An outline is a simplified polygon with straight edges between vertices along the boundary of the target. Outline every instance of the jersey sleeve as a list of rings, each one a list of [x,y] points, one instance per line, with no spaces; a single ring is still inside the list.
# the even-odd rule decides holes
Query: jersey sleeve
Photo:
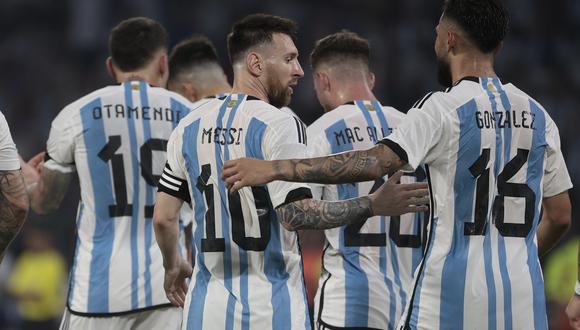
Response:
[[[326,156],[330,155],[331,151],[329,150],[328,143],[325,138],[323,134],[318,134],[321,132],[314,131],[320,128],[316,126],[312,126],[307,129],[307,135],[309,139],[309,142],[307,146],[307,157],[312,158]],[[324,196],[325,190],[329,189],[332,186],[321,184],[313,183],[309,183],[310,188],[314,199],[325,199]]]
[[[387,137],[379,142],[386,145],[402,159],[408,164],[402,170],[414,171],[423,163],[429,163],[436,159],[442,148],[436,147],[441,139],[443,128],[443,119],[441,113],[437,109],[433,108],[432,103],[426,102],[421,109],[417,108],[411,108],[398,127]]]
[[[168,141],[167,150],[167,161],[160,179],[159,178],[158,191],[163,192],[180,199],[191,204],[191,195],[190,195],[186,172],[181,165],[184,161],[180,149],[182,138],[180,130],[176,129],[172,133]]]
[[[71,109],[65,108],[52,122],[47,145],[45,165],[44,166],[50,169],[65,173],[75,172],[74,154],[75,146],[75,138],[74,134],[75,128],[74,116],[71,115]]]
[[[543,197],[551,197],[559,194],[572,188],[572,183],[562,154],[560,144],[560,140],[558,128],[552,120],[547,122],[546,133],[547,150],[546,151],[546,159],[543,184]]]
[[[18,155],[17,150],[12,138],[9,127],[3,114],[0,111],[0,170],[7,171],[20,169],[20,164]]]
[[[263,155],[265,160],[269,160],[292,159],[297,158],[301,159],[307,157],[307,150],[305,138],[305,129],[297,126],[293,117],[285,116],[269,124],[262,142],[262,146],[264,151]],[[267,185],[272,203],[275,208],[284,204],[307,198],[312,198],[312,193],[310,187],[304,183],[297,183],[281,181],[273,181]]]

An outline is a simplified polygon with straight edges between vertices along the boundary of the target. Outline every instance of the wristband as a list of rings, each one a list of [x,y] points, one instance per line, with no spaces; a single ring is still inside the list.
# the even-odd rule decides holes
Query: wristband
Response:
[[[575,288],[575,294],[580,296],[580,282],[578,281],[576,281]]]

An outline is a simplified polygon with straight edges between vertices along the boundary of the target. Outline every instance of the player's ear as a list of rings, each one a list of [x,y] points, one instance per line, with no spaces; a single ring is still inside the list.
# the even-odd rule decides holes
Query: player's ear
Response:
[[[262,75],[263,73],[264,67],[264,63],[263,59],[261,55],[255,52],[251,52],[247,54],[246,59],[246,66],[251,74],[254,76],[258,77]]]
[[[370,71],[367,79],[369,87],[372,90],[374,88],[375,82],[375,77],[374,73],[371,72]]]
[[[107,70],[110,76],[115,80],[117,80],[116,75],[116,70],[113,63],[112,59],[113,58],[109,56],[106,60],[106,64]]]
[[[169,74],[168,62],[168,58],[166,53],[165,53],[159,58],[158,65],[158,70],[159,74],[162,78],[166,82]]]
[[[448,31],[447,32],[447,51],[449,52],[453,50],[457,45],[458,39],[458,37],[456,33],[450,30]]]

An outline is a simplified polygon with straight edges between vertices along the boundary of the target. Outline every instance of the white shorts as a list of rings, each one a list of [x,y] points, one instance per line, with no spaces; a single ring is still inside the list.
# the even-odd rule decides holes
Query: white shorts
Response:
[[[117,330],[151,330],[159,329],[178,330],[181,326],[182,316],[183,310],[178,307],[163,307],[155,309],[132,313],[120,316],[100,317],[81,316],[72,314],[66,307],[61,323],[60,330],[100,330],[104,329]]]

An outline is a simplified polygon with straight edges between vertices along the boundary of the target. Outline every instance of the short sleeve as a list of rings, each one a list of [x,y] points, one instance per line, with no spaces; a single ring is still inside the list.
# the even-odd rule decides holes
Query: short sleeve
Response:
[[[12,170],[16,170],[20,169],[20,164],[18,155],[17,150],[12,138],[9,127],[3,114],[0,111],[0,170],[7,171]]]
[[[306,128],[296,123],[294,118],[289,116],[285,116],[277,119],[269,124],[262,142],[264,160],[299,159],[307,158],[306,135]],[[267,185],[272,203],[274,207],[289,203],[298,200],[308,198],[312,198],[312,193],[308,185],[304,183],[296,183],[280,181],[274,181]]]
[[[430,103],[426,103],[421,109],[413,108],[409,111],[398,127],[386,138],[378,142],[388,146],[403,160],[408,163],[402,170],[414,171],[423,163],[429,163],[437,158],[439,148],[435,148],[441,139],[443,127],[443,120],[440,112],[435,109],[430,109]]]
[[[47,144],[45,167],[65,173],[72,172],[75,170],[74,158],[75,142],[75,133],[74,135],[75,125],[69,110],[65,109],[53,120],[51,127]]]
[[[543,184],[543,197],[551,197],[559,194],[572,188],[572,183],[562,154],[560,144],[560,140],[558,128],[552,120],[547,122],[546,133],[546,140],[547,144],[546,155],[546,159]]]
[[[182,155],[180,151],[180,147],[182,138],[181,133],[180,135],[181,130],[176,129],[172,133],[168,141],[167,150],[167,161],[160,179],[159,178],[158,191],[163,192],[180,199],[191,204],[191,197],[187,179],[187,175],[182,166]]]

